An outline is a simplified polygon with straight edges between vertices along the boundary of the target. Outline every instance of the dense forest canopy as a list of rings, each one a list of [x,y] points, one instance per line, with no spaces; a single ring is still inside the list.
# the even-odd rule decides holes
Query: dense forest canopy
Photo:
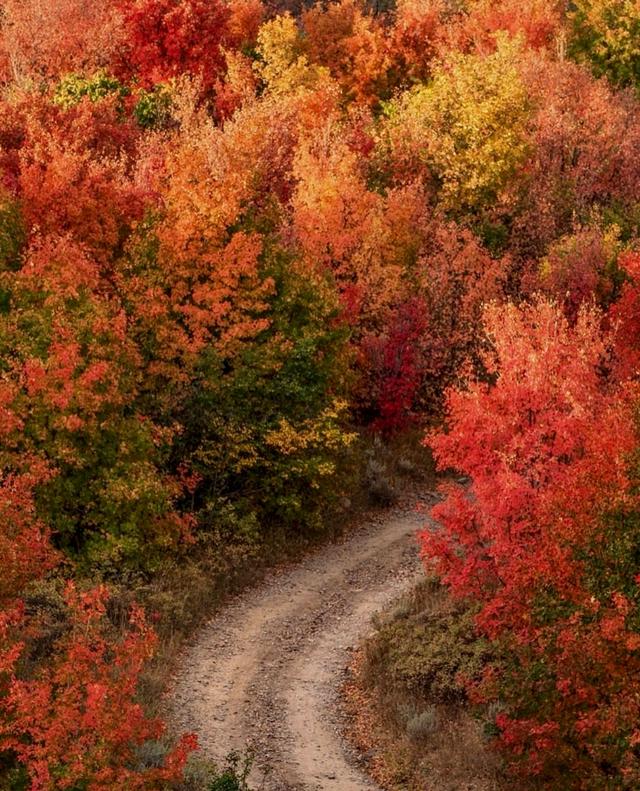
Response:
[[[318,531],[327,505],[344,494],[360,431],[389,437],[412,428],[427,429],[440,466],[468,475],[470,485],[450,485],[438,513],[443,530],[422,536],[425,564],[437,568],[453,595],[477,602],[477,627],[493,644],[493,659],[472,695],[495,704],[495,742],[522,781],[553,789],[632,789],[640,787],[640,528],[637,377],[640,360],[640,4],[635,0],[413,0],[270,4],[261,0],[3,0],[0,9],[0,495],[0,774],[9,789],[157,789],[177,783],[194,738],[186,736],[153,768],[135,763],[136,748],[163,730],[135,701],[137,678],[156,641],[141,609],[133,606],[124,635],[113,633],[108,584],[131,577],[147,578],[212,542],[255,540],[274,523],[293,533]],[[54,578],[63,627],[52,631],[49,610],[36,606],[41,589]]]

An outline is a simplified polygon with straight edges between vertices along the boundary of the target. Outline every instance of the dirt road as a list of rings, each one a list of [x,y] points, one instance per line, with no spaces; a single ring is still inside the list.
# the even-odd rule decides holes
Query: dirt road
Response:
[[[418,513],[414,504],[374,517],[342,542],[324,547],[290,570],[272,576],[226,608],[200,633],[196,642],[183,658],[172,701],[175,722],[182,730],[197,731],[204,754],[219,761],[230,751],[251,745],[257,753],[252,781],[268,791],[288,791],[292,789],[354,791],[376,788],[357,768],[357,760],[342,740],[338,695],[350,648],[371,629],[371,616],[412,585],[420,573],[415,534],[427,521],[426,513]]]

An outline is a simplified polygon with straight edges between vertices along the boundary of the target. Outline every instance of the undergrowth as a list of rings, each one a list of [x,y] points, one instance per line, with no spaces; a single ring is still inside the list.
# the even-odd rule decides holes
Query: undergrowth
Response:
[[[427,788],[442,791],[469,789],[476,791],[498,791],[505,787],[497,758],[491,753],[485,733],[483,712],[472,711],[466,697],[463,680],[477,678],[489,656],[489,645],[475,634],[472,610],[462,602],[453,602],[435,579],[426,579],[373,622],[375,630],[356,655],[345,690],[347,707],[351,720],[351,735],[362,753],[368,756],[369,770],[383,787],[395,791],[423,791]]]

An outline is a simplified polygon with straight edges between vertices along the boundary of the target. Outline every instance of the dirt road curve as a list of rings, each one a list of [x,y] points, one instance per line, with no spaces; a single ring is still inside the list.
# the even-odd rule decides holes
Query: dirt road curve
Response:
[[[292,789],[346,791],[376,788],[357,768],[357,760],[342,741],[338,694],[350,648],[370,629],[371,616],[412,584],[419,573],[415,534],[428,518],[411,506],[375,518],[340,543],[325,547],[290,570],[271,577],[221,612],[200,634],[195,644],[184,657],[172,700],[173,720],[181,729],[197,732],[205,754],[220,761],[230,750],[252,745],[257,753],[253,781],[269,791],[288,791]]]

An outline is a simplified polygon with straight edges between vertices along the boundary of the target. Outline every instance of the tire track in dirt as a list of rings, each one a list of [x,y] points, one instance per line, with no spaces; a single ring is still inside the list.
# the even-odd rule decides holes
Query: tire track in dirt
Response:
[[[179,729],[197,732],[204,755],[220,762],[228,752],[251,746],[256,755],[252,781],[268,791],[363,791],[377,788],[358,768],[357,758],[342,739],[339,693],[350,650],[368,633],[372,616],[415,583],[421,574],[415,535],[429,517],[413,508],[402,508],[374,517],[340,543],[327,545],[285,572],[275,573],[222,610],[199,634],[193,646],[184,654],[171,701],[173,722]]]

